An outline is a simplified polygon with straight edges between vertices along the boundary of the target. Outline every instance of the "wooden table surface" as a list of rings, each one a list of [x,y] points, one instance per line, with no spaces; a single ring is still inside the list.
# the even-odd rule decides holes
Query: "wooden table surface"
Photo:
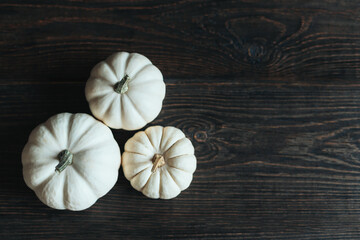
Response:
[[[272,0],[210,1],[201,0],[167,1],[77,1],[36,1],[0,0],[0,239],[255,239],[360,239],[360,1],[352,0],[332,1]],[[21,152],[32,129],[53,115],[62,112],[90,112],[84,93],[84,87],[90,71],[94,65],[116,51],[138,52],[148,57],[163,73],[167,88],[163,109],[155,121],[147,125],[171,125],[182,129],[194,144],[198,163],[192,185],[173,200],[152,200],[133,189],[125,178],[121,168],[118,181],[113,189],[88,210],[77,212],[53,210],[42,204],[24,182],[22,175]],[[123,151],[123,145],[135,132],[112,130]]]

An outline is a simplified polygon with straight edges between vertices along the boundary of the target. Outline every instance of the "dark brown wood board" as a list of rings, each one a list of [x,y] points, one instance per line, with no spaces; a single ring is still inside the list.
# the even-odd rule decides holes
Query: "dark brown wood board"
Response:
[[[360,239],[360,1],[352,0],[335,1],[331,0],[260,0],[216,1],[197,0],[171,1],[77,1],[36,1],[0,0],[0,162],[0,239],[302,239]],[[116,51],[138,52],[148,57],[163,73],[167,88],[163,108],[157,119],[148,125],[171,125],[180,128],[194,144],[198,162],[192,185],[173,200],[152,200],[133,189],[120,170],[118,182],[112,190],[88,210],[77,212],[53,210],[42,204],[24,182],[22,177],[21,152],[32,129],[56,113],[65,112],[83,112],[91,114],[83,92],[90,70],[94,65]],[[125,143],[136,131],[112,130],[122,150]]]

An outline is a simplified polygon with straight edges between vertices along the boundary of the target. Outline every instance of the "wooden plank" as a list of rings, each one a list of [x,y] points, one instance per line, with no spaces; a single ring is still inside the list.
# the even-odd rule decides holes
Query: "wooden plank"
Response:
[[[87,4],[74,1],[39,2],[19,1],[1,1],[0,27],[1,31],[0,46],[0,64],[3,70],[2,77],[16,79],[32,78],[41,81],[57,80],[64,81],[86,79],[92,66],[115,51],[139,52],[149,57],[163,72],[166,77],[184,77],[189,78],[241,76],[284,76],[295,79],[327,77],[333,79],[353,77],[359,75],[360,23],[360,9],[358,1],[310,1],[306,3],[299,1],[282,1],[184,1],[173,3],[162,1],[133,1],[124,3],[96,2]],[[20,59],[22,71],[18,71]],[[61,76],[53,73],[62,72]]]
[[[39,202],[34,194],[23,183],[21,171],[20,153],[32,128],[53,114],[68,109],[75,112],[88,109],[84,98],[80,93],[84,84],[67,84],[53,84],[41,83],[37,85],[16,84],[1,89],[1,97],[14,100],[0,106],[2,114],[1,145],[7,147],[1,149],[0,157],[6,163],[1,169],[1,222],[3,236],[15,238],[29,236],[38,239],[47,239],[52,237],[91,238],[98,235],[104,238],[158,236],[171,238],[286,239],[353,239],[360,236],[358,222],[360,202],[359,193],[360,170],[358,137],[360,126],[359,100],[360,85],[340,86],[279,85],[275,79],[261,82],[238,81],[233,83],[221,80],[212,81],[196,80],[168,80],[166,100],[161,114],[151,125],[171,125],[181,128],[193,142],[198,160],[198,166],[192,185],[177,198],[169,201],[151,200],[134,190],[121,173],[118,182],[112,191],[91,208],[83,212],[68,212],[51,210]],[[121,147],[135,133],[115,129],[114,134]],[[67,88],[70,98],[60,99]],[[10,107],[12,114],[4,114]],[[15,224],[19,231],[13,232]]]
[[[0,147],[0,239],[247,239],[360,239],[360,193],[360,99],[359,64],[360,34],[359,1],[259,1],[180,1],[172,3],[167,1],[132,1],[122,2],[109,0],[100,2],[64,1],[0,1]],[[85,83],[94,64],[118,50],[144,53],[163,71],[167,88],[163,109],[157,119],[149,125],[171,125],[182,129],[195,145],[198,167],[191,186],[174,199],[167,201],[149,199],[133,189],[120,171],[119,181],[110,192],[89,209],[81,212],[57,211],[44,206],[22,180],[21,153],[31,129],[58,112],[90,112],[84,94]],[[112,130],[122,150],[125,142],[137,131]]]

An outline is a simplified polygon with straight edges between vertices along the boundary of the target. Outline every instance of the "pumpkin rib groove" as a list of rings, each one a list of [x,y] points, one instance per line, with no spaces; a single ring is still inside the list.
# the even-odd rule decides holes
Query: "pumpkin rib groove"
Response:
[[[146,167],[137,173],[132,177],[131,177],[130,181],[143,172],[149,168],[151,166],[146,166]]]
[[[90,131],[94,131],[94,130],[96,126],[97,125],[93,125],[90,127],[78,137],[78,139],[72,143],[72,146],[68,146],[68,148],[75,148],[75,146],[88,134],[92,132]],[[88,150],[89,148],[90,147],[85,148]],[[83,147],[82,147],[82,149],[85,149]],[[68,149],[70,150],[72,150],[70,149]],[[83,150],[81,150],[83,151],[85,150]]]
[[[189,172],[179,168],[173,166],[169,164],[167,165],[171,168],[172,168],[176,169],[185,173],[192,174],[194,173],[190,172]]]
[[[80,162],[78,161],[82,162],[79,164],[83,164],[84,160],[85,161],[83,157],[80,156],[84,154],[84,152],[88,151],[90,150],[85,150],[78,152],[74,154],[74,161],[76,162]],[[93,164],[98,164],[100,166],[107,166],[112,168],[113,167],[115,166],[108,164],[106,163],[108,162],[104,163],[106,162],[101,162],[97,160],[92,159],[93,161],[92,165]],[[79,159],[79,154],[81,159],[80,161]],[[107,156],[106,154],[105,156]]]
[[[176,187],[178,188],[179,192],[176,196],[179,194],[180,194],[181,190],[181,189],[176,182],[175,180],[174,182],[174,179],[170,174],[167,168],[163,170],[165,173],[169,175],[171,179],[175,184]]]
[[[92,104],[93,101],[98,100],[99,100],[105,96],[105,95],[101,96],[97,96],[93,97],[87,101],[89,101],[89,104]]]
[[[30,140],[29,138],[28,143],[29,145],[33,145],[39,148],[41,148],[40,144],[39,146],[40,143],[32,139]]]
[[[95,146],[91,145],[86,147],[81,147],[83,148],[79,151],[77,151],[73,153],[74,155],[78,154],[82,154],[84,152],[89,151]],[[110,142],[111,140],[110,139],[99,143],[97,143],[95,144],[97,148],[102,147],[108,143],[108,141]]]
[[[37,165],[36,164],[29,162],[25,162],[27,163],[23,163],[23,168],[24,170],[28,170],[29,167],[36,168],[41,168],[47,166],[45,165],[50,165],[51,162],[41,163],[43,164]],[[51,160],[58,160],[55,158],[53,159]]]
[[[114,80],[116,80],[118,79],[116,75],[115,76],[112,69],[106,61],[102,61],[95,65],[95,67],[91,70],[90,74],[90,78],[88,79],[101,78],[102,78],[108,82],[108,83],[113,84],[114,84]],[[100,68],[105,68],[109,71],[100,71],[99,73],[99,69],[102,69]],[[108,72],[109,74],[110,72],[111,77],[105,77],[104,78],[104,74],[106,76]]]
[[[148,155],[137,152],[132,152],[132,151],[126,151],[127,153],[138,154],[138,155],[141,155],[147,157]],[[125,152],[125,151],[124,151]]]
[[[181,188],[177,181],[175,179],[170,171],[169,172],[167,168],[167,170],[170,176],[180,190],[181,192]]]
[[[101,102],[104,103],[105,101],[106,105],[105,103],[104,106],[105,104],[106,106],[109,101],[109,97],[106,95],[102,95],[104,96],[98,96],[94,98],[93,98],[88,101],[90,106],[95,104],[96,106],[97,102],[103,101]],[[94,112],[93,115],[98,119],[102,121],[103,121],[104,117],[104,111],[101,111],[100,114],[97,110],[97,112]]]
[[[131,86],[129,84],[129,90],[130,88],[131,87],[132,91],[137,91],[141,92],[144,88],[147,90],[143,91],[143,96],[146,95],[151,95],[151,100],[154,101],[158,101],[163,102],[164,96],[167,93],[163,93],[162,91],[151,92],[146,88],[146,85],[151,85],[153,81],[156,81],[155,78],[144,83],[143,82],[141,86]]]
[[[162,82],[158,80],[154,78],[155,79],[150,79],[143,83],[139,84],[131,85],[131,80],[129,83],[129,89],[131,88],[132,91],[138,91],[138,89],[146,88],[145,89],[145,93],[149,93],[150,94],[149,90],[148,92],[148,87],[146,87],[146,85],[150,85],[155,84],[152,82],[159,81],[160,83]],[[165,93],[164,95],[162,91],[157,91],[155,92],[151,92],[151,96],[152,98],[157,97],[162,101],[164,97]],[[166,84],[161,83],[164,85]]]
[[[143,144],[143,143],[138,141],[134,139],[132,139],[132,141],[144,146],[146,146],[144,147],[150,151],[154,150],[150,148],[148,148],[150,147],[145,144]],[[146,156],[148,155],[142,154]]]
[[[89,102],[90,105],[95,104],[97,103],[94,101],[103,101],[104,104],[104,102],[107,103],[103,105],[109,105],[107,104],[109,101],[108,99],[110,98],[106,95],[103,96],[101,96],[94,98],[92,98]],[[103,116],[105,111],[102,111],[100,115],[102,115],[97,118],[102,120],[105,117]]]
[[[193,172],[186,171],[183,169],[181,169],[172,165],[167,162],[167,165],[172,168],[177,169],[177,170],[182,171],[186,173],[193,174]]]
[[[44,125],[45,129],[45,130],[49,131],[49,132],[53,139],[53,142],[56,143],[58,148],[61,148],[61,146],[60,146],[58,141],[56,140],[57,138],[55,132],[53,132],[53,128],[47,124],[49,124],[49,121],[46,121]]]
[[[119,75],[121,76],[125,76],[126,72],[125,73],[126,67],[126,61],[125,64],[121,64],[121,68],[119,70]],[[127,53],[123,54],[125,53],[123,52],[117,55],[124,55],[125,55],[125,58],[128,59],[130,54],[126,52]],[[119,79],[121,79],[120,76]]]
[[[51,174],[47,177],[40,183],[36,186],[32,186],[34,187],[32,189],[35,191],[37,191],[35,190],[41,186],[44,186],[45,187],[49,182],[54,175],[52,174]]]
[[[146,132],[145,130],[144,132],[147,137],[155,152],[157,151],[157,149],[151,140],[151,139],[147,133]]]
[[[111,71],[111,72],[117,81],[119,81],[118,77],[117,76],[116,72],[111,63],[110,65],[108,62],[104,61],[107,66],[108,66]]]
[[[106,80],[106,78],[98,76],[92,78],[91,81],[94,81],[99,80],[103,82],[102,84],[103,84],[109,87],[110,88],[105,88],[101,91],[97,90],[95,93],[93,92],[92,91],[91,98],[104,97],[106,95],[110,94],[112,90],[112,86],[109,81]],[[88,99],[88,98],[87,94],[86,97],[87,101],[89,101],[92,99]]]
[[[120,117],[121,123],[121,127],[119,128],[123,128],[123,117],[124,117],[126,116],[124,110],[123,105],[122,107],[123,102],[122,99],[123,97],[121,93],[120,98],[120,115],[121,119]]]
[[[150,175],[147,181],[141,189],[140,191],[142,192],[149,182],[152,176],[153,175]]]
[[[171,150],[172,147],[178,142],[184,138],[181,138],[179,139],[172,144],[171,146],[166,149],[166,151],[164,151],[164,155],[170,150]]]
[[[126,70],[128,67],[130,61],[133,57],[135,55],[133,55],[129,53],[126,59],[124,70],[124,76],[126,73],[127,75]]]
[[[36,192],[38,189],[39,188],[41,187],[43,190],[45,187],[50,181],[53,176],[51,173],[47,178],[44,179],[41,183],[36,186],[35,187],[34,185],[32,189]]]
[[[183,154],[176,156],[174,156],[167,159],[169,160],[180,157],[187,156],[191,156],[194,154],[190,154],[186,153],[187,154]]]
[[[130,151],[126,151],[127,153],[138,154],[138,155],[147,156],[147,155],[141,153]],[[125,152],[125,151],[124,151],[124,152]]]
[[[45,190],[49,190],[46,188],[50,187],[48,186],[51,182],[52,183],[53,178],[50,177],[50,180],[41,188],[43,188],[43,192],[42,190],[41,193],[42,194],[47,191],[44,191]],[[55,205],[53,204],[57,202],[56,201],[54,197],[54,196],[51,195],[48,199],[49,201],[49,205]],[[61,185],[60,189],[62,189],[63,188],[65,183],[63,178],[62,181],[58,181],[60,182],[60,187]],[[63,206],[65,207],[64,204]]]
[[[125,52],[118,52],[111,55],[104,60],[107,63],[112,67],[112,69],[116,76],[117,82],[121,80],[122,77],[119,77],[123,75],[125,69],[125,65],[124,63],[120,61],[120,65],[118,61],[119,57],[121,59],[125,58],[126,60],[129,56],[129,53]]]
[[[69,144],[70,146],[70,138],[72,130],[75,117],[75,113],[74,115],[71,115],[69,121],[68,131],[67,138],[67,142],[66,147],[67,145],[66,149],[69,149],[70,148]]]
[[[78,173],[78,177],[79,176],[86,182],[88,186],[92,191],[91,191],[94,195],[97,198],[101,197],[101,194],[95,194],[95,192],[97,193],[96,189],[88,180],[78,168],[77,170],[76,164],[73,164],[73,169],[76,170],[74,171]]]
[[[145,68],[149,66],[153,66],[153,64],[151,63],[148,64],[146,64],[138,70],[135,74],[136,75],[130,76],[129,75],[130,79],[131,79],[129,82],[130,84],[131,80],[133,80],[135,81],[135,80],[139,73],[141,73]],[[152,81],[154,80],[150,80],[148,81]]]
[[[122,120],[122,116],[123,112],[122,107],[121,98],[119,95],[116,100],[118,103],[118,107],[120,108],[119,111],[115,111],[118,112],[119,116],[120,123]]]
[[[138,164],[150,162],[148,161],[151,161],[151,157],[150,157],[147,155],[145,155],[133,152],[126,151],[127,155],[133,155],[132,158],[144,158],[143,160],[145,161],[138,162]]]
[[[27,148],[34,147],[41,149],[44,147],[39,144],[44,144],[41,142],[36,141],[32,139],[28,141],[24,148],[24,150],[26,146]],[[49,153],[53,151],[51,149],[50,151],[47,147],[47,149],[49,152]],[[51,155],[55,158],[57,157],[54,157],[58,155],[54,155],[53,154]]]
[[[162,174],[161,173],[162,169],[158,169],[159,173],[159,198],[163,197],[160,195],[162,195],[161,192],[162,194],[161,180],[161,176]]]
[[[162,143],[164,135],[164,129],[166,128],[162,127],[161,136],[159,144],[159,152],[160,150],[163,154]]]
[[[104,118],[108,118],[106,117],[111,116],[111,113],[114,102],[113,101],[111,102],[110,103],[107,108],[103,114]]]
[[[69,188],[68,179],[69,178],[68,174],[66,174],[63,188],[62,187],[63,193],[63,205],[67,208],[68,208],[70,204],[71,206],[71,202],[69,201],[68,186]]]
[[[140,110],[139,112],[139,110],[130,97],[126,94],[124,94],[124,98],[126,96],[129,100],[132,105],[132,106],[136,111],[141,118],[145,123],[147,122],[143,115],[142,114]]]
[[[145,170],[150,167],[152,167],[152,165],[149,161],[148,159],[148,161],[133,163],[134,164],[130,163],[129,162],[130,167],[131,165],[135,167],[137,166],[140,170],[132,177],[134,177],[144,170]]]
[[[63,188],[62,188],[64,192],[63,193],[63,203],[66,209],[74,210],[76,209],[70,200],[69,187],[69,182],[70,182],[67,178],[70,176],[67,174],[65,179]],[[93,197],[96,200],[91,204],[93,204],[97,201],[98,197],[94,192],[95,192],[89,183],[85,178],[80,175],[83,180],[87,183],[88,187],[91,191],[88,191],[92,193]],[[79,173],[78,172],[75,168],[73,168],[75,172]]]

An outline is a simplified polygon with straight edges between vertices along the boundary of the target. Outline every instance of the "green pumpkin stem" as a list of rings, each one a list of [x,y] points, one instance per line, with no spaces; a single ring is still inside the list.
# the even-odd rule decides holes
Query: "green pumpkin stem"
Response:
[[[59,161],[60,160],[59,164],[55,167],[55,171],[58,173],[61,173],[68,165],[72,164],[73,158],[73,154],[69,151],[66,149],[62,151],[58,154]]]
[[[125,93],[128,89],[128,83],[130,79],[130,78],[126,73],[125,76],[120,80],[122,81],[117,82],[114,86],[114,91],[117,93],[121,94]]]
[[[164,164],[165,166],[165,161],[163,156],[160,154],[155,154],[152,160],[153,164],[151,171],[153,173],[155,173],[158,168],[163,166]]]

